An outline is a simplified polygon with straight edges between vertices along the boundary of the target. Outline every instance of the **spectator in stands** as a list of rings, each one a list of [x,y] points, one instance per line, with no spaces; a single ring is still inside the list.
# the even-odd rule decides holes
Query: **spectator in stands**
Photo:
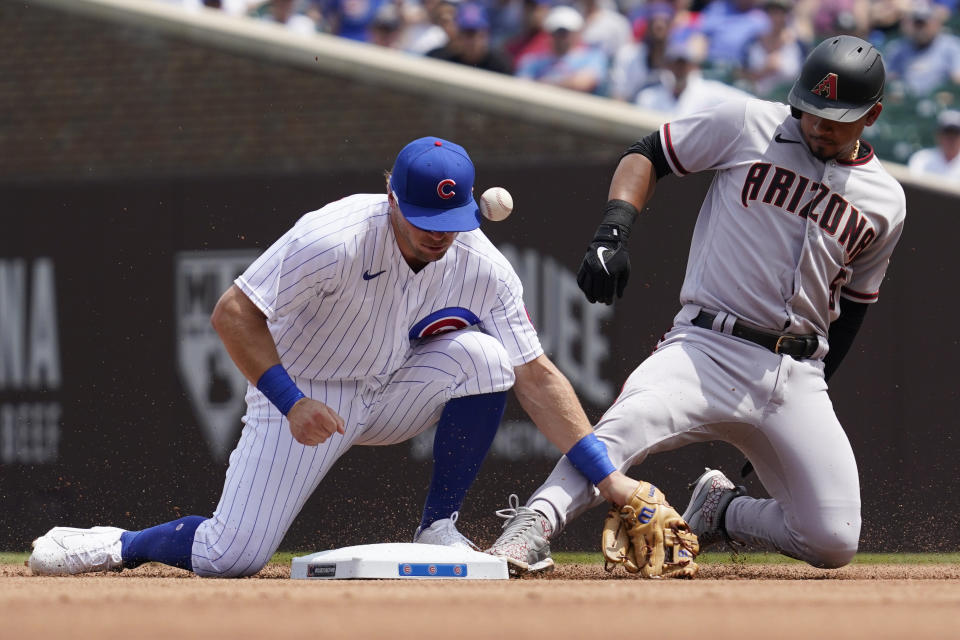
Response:
[[[490,26],[484,6],[474,2],[465,2],[459,8],[456,22],[457,30],[447,45],[428,52],[429,57],[467,65],[491,71],[508,74],[512,74],[512,64],[507,56],[498,51],[492,50],[490,44]]]
[[[543,28],[543,22],[552,7],[552,0],[523,0],[523,14],[522,27],[518,35],[508,40],[504,45],[505,52],[513,58],[514,67],[524,55],[535,53],[545,53],[551,50],[551,37]]]
[[[928,95],[939,87],[950,84],[960,84],[960,37],[942,32],[942,15],[937,13],[928,0],[917,0],[902,25],[904,36],[893,41],[886,47],[885,56],[888,82],[900,83],[908,93],[915,95]]]
[[[634,20],[634,33],[639,36],[636,42],[630,42],[619,49],[613,61],[610,72],[610,97],[621,101],[632,102],[643,87],[656,81],[656,72],[665,66],[664,57],[675,13],[674,8],[670,3],[654,1],[647,4]]]
[[[921,149],[912,154],[908,160],[908,169],[915,174],[946,176],[960,183],[960,111],[952,110],[943,110],[937,118],[936,147]]]
[[[708,3],[691,0],[649,0],[629,9],[627,13],[632,25],[635,41],[644,39],[648,26],[649,17],[660,15],[658,5],[666,5],[670,10],[672,16],[669,30],[672,39],[682,40],[692,34],[700,32],[700,11],[692,8],[695,4],[699,7]]]
[[[693,10],[694,0],[668,0],[674,10],[674,15],[671,25],[670,30],[672,34],[680,39],[684,39],[694,33],[700,33],[700,28],[701,14],[699,10]],[[707,4],[698,2],[697,7]]]
[[[609,59],[613,58],[621,47],[633,41],[632,27],[629,20],[617,10],[615,3],[611,0],[581,0],[584,20],[584,27],[581,33],[581,39],[585,44],[602,49]]]
[[[894,39],[900,36],[901,25],[904,18],[910,11],[911,0],[870,0],[869,5],[869,40],[876,46],[885,46]]]
[[[935,15],[940,18],[942,23],[946,23],[951,17],[957,9],[960,4],[960,1],[956,0],[932,0]]]
[[[775,91],[792,84],[799,73],[806,55],[790,22],[790,12],[793,6],[792,0],[764,0],[763,7],[769,18],[770,26],[768,30],[757,38],[747,46],[745,68],[738,74],[747,81],[753,94],[766,98],[773,97]]]
[[[446,45],[456,30],[456,21],[457,7],[460,0],[422,0],[421,11],[412,11],[408,14],[407,24],[399,44],[399,48],[412,53],[423,55],[432,50]]]
[[[702,78],[701,65],[706,55],[706,41],[701,37],[693,36],[683,41],[671,42],[666,53],[667,68],[659,72],[659,82],[641,90],[637,97],[636,104],[641,107],[665,113],[671,116],[680,116],[714,106],[718,103],[730,100],[744,100],[750,98],[749,94],[722,82]]]
[[[187,9],[198,9],[202,7],[206,7],[212,9],[218,9],[229,15],[241,16],[245,15],[256,5],[261,4],[260,0],[157,0],[169,4],[178,5]]]
[[[700,17],[700,29],[709,41],[708,58],[712,66],[719,68],[733,69],[743,65],[747,44],[753,41],[768,28],[768,19],[765,13],[756,6],[758,0],[712,0],[702,11]]]
[[[315,0],[315,5],[319,6],[324,31],[342,37],[359,41],[367,41],[370,35],[369,30],[378,10],[390,0]]]
[[[306,6],[297,0],[271,0],[261,6],[256,15],[259,19],[285,26],[292,31],[299,34],[308,35],[317,33],[317,25],[312,19],[303,13]]]
[[[569,6],[558,6],[551,9],[544,20],[543,28],[551,36],[551,48],[549,52],[528,54],[521,58],[517,66],[516,76],[578,91],[602,95],[605,89],[608,67],[607,57],[602,50],[584,44],[579,38],[584,25],[583,17],[577,10]]]
[[[397,5],[392,2],[386,2],[380,6],[368,27],[366,39],[370,43],[389,48],[397,48],[403,27],[403,21],[401,13]]]
[[[794,12],[809,18],[812,30],[808,37],[808,42],[819,41],[826,37],[840,33],[857,36],[863,39],[869,39],[871,27],[871,5],[874,0],[801,0]],[[902,4],[905,0],[893,0]]]
[[[524,0],[486,0],[487,15],[490,25],[491,48],[503,52],[507,43],[520,35],[524,29]]]

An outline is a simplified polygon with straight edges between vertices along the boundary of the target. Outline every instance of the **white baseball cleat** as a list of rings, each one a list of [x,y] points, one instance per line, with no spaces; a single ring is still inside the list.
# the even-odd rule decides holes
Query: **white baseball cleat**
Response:
[[[461,534],[455,526],[459,513],[455,511],[450,517],[438,520],[425,529],[418,528],[413,539],[413,543],[429,544],[474,550],[479,550],[478,546]]]
[[[506,558],[510,575],[519,576],[530,573],[551,572],[554,568],[554,562],[550,555],[549,538],[552,533],[552,527],[544,515],[537,510],[519,506],[519,500],[515,493],[509,496],[509,508],[496,511],[497,515],[506,520],[503,526],[504,531],[486,552],[492,555]]]
[[[54,527],[44,535],[34,540],[32,544],[33,550],[28,562],[33,575],[66,575],[107,571],[120,571],[123,567],[121,552],[121,535],[125,530],[113,527],[95,527],[88,529],[65,527]]]

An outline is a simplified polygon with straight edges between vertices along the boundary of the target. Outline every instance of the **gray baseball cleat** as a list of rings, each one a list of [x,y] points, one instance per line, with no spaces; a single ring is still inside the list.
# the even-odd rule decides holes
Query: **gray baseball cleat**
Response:
[[[64,527],[54,527],[44,535],[34,540],[32,544],[33,549],[28,563],[33,575],[65,575],[109,571],[119,571],[123,569],[121,553],[121,535],[125,530],[113,527],[95,527],[88,529]]]
[[[517,494],[510,494],[509,499],[509,508],[496,511],[496,515],[507,520],[503,525],[503,531],[497,540],[485,553],[507,559],[509,574],[516,577],[526,574],[549,572],[554,569],[554,562],[550,556],[549,539],[553,529],[544,515],[538,511],[520,506]]]
[[[461,534],[455,526],[459,513],[455,511],[450,517],[438,520],[425,529],[418,528],[413,539],[413,543],[431,544],[471,550],[479,550],[478,546]]]
[[[694,487],[689,504],[682,516],[693,532],[697,535],[701,552],[708,547],[719,542],[733,543],[724,527],[724,518],[727,507],[734,498],[746,495],[745,487],[735,485],[720,471],[706,468],[705,472],[690,486]]]

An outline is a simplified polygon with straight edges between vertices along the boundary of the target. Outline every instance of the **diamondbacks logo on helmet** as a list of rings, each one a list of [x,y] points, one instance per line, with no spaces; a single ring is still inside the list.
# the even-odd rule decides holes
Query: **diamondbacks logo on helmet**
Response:
[[[438,183],[437,188],[437,193],[439,197],[446,200],[452,198],[457,193],[452,189],[457,183],[453,180],[448,178]]]
[[[828,99],[833,100],[837,100],[837,86],[838,76],[834,73],[828,73],[812,90],[813,93]]]

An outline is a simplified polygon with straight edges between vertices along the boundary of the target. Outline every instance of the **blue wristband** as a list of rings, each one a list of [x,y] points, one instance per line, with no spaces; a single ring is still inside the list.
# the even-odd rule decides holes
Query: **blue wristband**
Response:
[[[598,439],[593,432],[581,438],[565,455],[575,467],[595,485],[599,483],[617,469],[608,457],[606,446]]]
[[[264,371],[257,383],[257,387],[283,415],[286,415],[296,402],[302,398],[307,397],[299,389],[281,364],[277,364]]]

